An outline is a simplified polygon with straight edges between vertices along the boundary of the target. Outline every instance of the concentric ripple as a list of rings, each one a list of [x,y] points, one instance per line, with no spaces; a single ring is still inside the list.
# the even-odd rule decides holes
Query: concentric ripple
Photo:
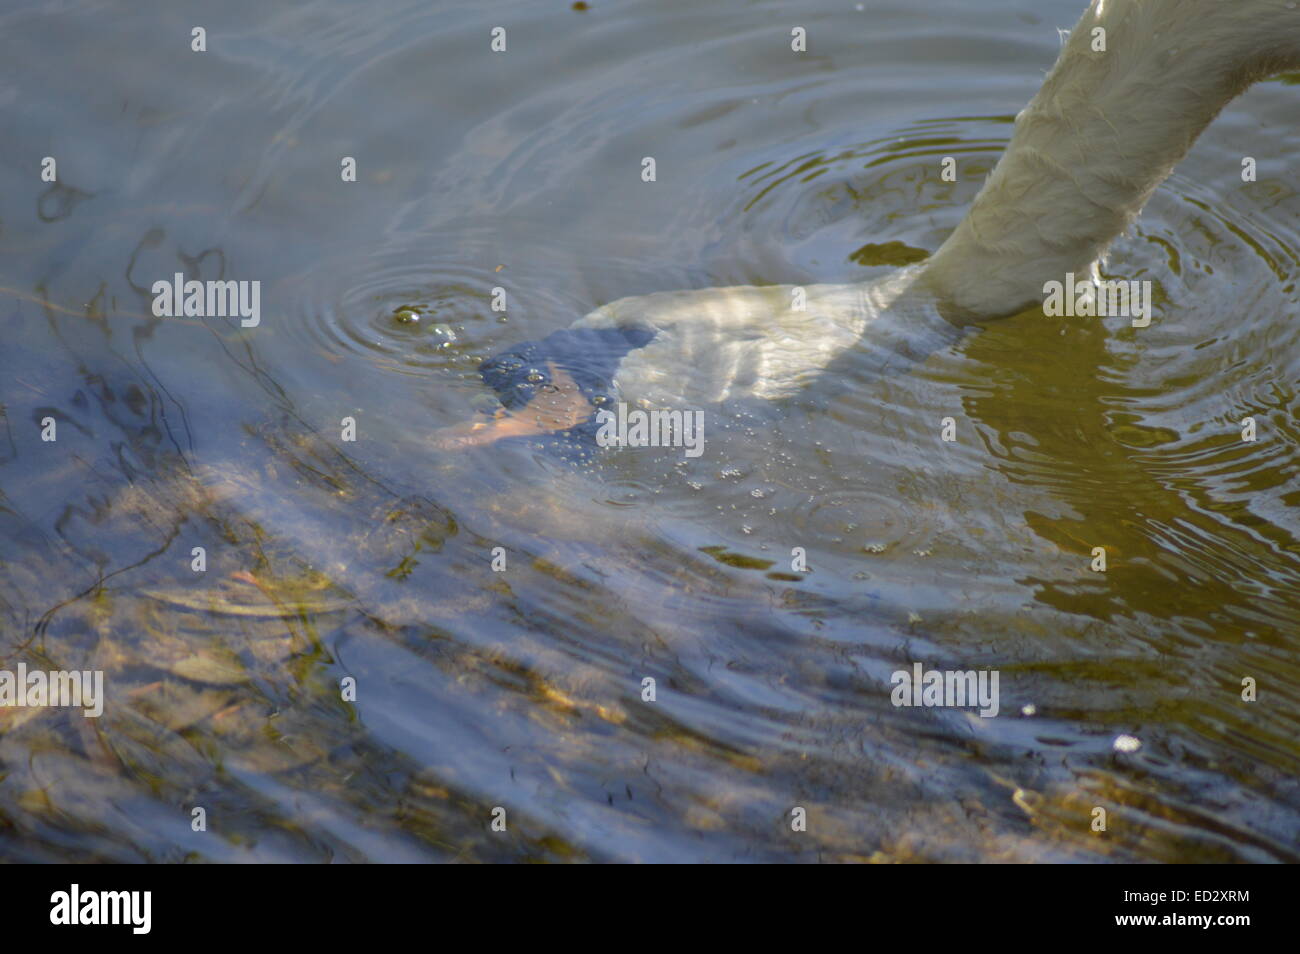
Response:
[[[509,312],[493,311],[494,288],[502,287],[502,277],[490,267],[447,262],[415,263],[410,255],[395,254],[391,262],[369,260],[339,269],[315,269],[295,282],[289,294],[295,300],[289,311],[309,341],[328,359],[363,360],[376,367],[407,374],[456,373],[480,353],[483,341],[492,335],[492,326],[505,320]]]

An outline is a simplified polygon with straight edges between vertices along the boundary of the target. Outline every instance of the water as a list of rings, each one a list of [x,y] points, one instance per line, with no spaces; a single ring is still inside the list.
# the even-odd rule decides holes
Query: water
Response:
[[[628,294],[740,284],[843,282],[881,276],[938,248],[991,167],[1080,4],[932,1],[853,4],[469,3],[130,4],[25,4],[0,16],[5,141],[0,146],[0,403],[0,648],[6,668],[103,669],[109,698],[98,721],[64,709],[0,708],[0,851],[10,860],[589,860],[1300,861],[1300,434],[1297,212],[1294,77],[1259,85],[1221,116],[1111,255],[1106,274],[1155,283],[1153,325],[1018,315],[902,374],[873,375],[869,354],[851,353],[792,400],[716,409],[700,459],[669,450],[605,454],[586,464],[517,444],[446,454],[429,434],[492,406],[476,363]],[[152,283],[175,274],[262,281],[262,321],[151,317]],[[998,670],[1001,712],[893,707],[889,676],[917,661],[932,669]],[[789,53],[791,26],[808,28],[809,52]],[[507,27],[508,52],[489,52],[491,27]],[[1240,182],[1242,154],[1257,158],[1258,182]],[[935,174],[946,155],[961,163],[955,184]],[[57,158],[58,184],[40,181],[41,157]],[[192,27],[206,27],[208,52],[190,51]],[[658,182],[640,181],[642,157],[656,157]],[[357,159],[358,182],[340,181],[342,157]],[[43,418],[57,419],[57,442],[39,440]],[[507,314],[491,310],[495,286],[508,290]],[[1258,702],[1241,701],[1244,677],[1258,681]],[[1095,546],[1106,547],[1107,572],[1090,571]],[[1243,417],[1257,420],[1258,441],[1241,441]],[[342,418],[355,418],[358,440],[341,441]]]

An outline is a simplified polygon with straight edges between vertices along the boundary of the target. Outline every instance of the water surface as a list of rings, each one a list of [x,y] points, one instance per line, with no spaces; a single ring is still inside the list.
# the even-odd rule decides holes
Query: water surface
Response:
[[[738,284],[845,282],[875,277],[937,249],[992,166],[1081,5],[1073,0],[828,3],[510,2],[111,4],[11,4],[1,34],[0,251],[0,654],[6,668],[103,669],[109,699],[98,721],[64,710],[0,709],[0,852],[10,860],[201,861],[1295,861],[1300,860],[1300,446],[1297,149],[1295,83],[1263,83],[1227,109],[1113,252],[1105,273],[1155,283],[1152,326],[1024,313],[901,375],[881,378],[855,353],[791,401],[711,412],[700,459],[671,450],[604,454],[578,465],[526,444],[447,454],[428,436],[493,405],[476,364],[626,294]],[[263,322],[153,317],[151,285],[174,275],[261,281]],[[928,668],[999,671],[1001,713],[893,707],[889,675],[918,661]],[[808,53],[789,52],[791,27],[808,28]],[[1240,182],[1241,156],[1257,158],[1258,182]],[[58,183],[40,181],[41,157],[57,157]],[[957,182],[939,180],[942,157],[959,160]],[[507,27],[507,52],[489,51],[494,26]],[[207,28],[207,53],[190,50],[192,27]],[[357,159],[358,182],[341,182],[342,157]],[[656,157],[657,182],[640,181],[642,157]],[[57,442],[39,440],[44,417],[58,420]],[[1258,681],[1258,702],[1241,701],[1242,678]],[[791,831],[793,807],[807,809],[808,831]],[[1089,569],[1097,545],[1109,555],[1105,574]],[[208,831],[191,830],[193,807],[206,808]],[[358,440],[341,441],[342,418],[356,419]]]

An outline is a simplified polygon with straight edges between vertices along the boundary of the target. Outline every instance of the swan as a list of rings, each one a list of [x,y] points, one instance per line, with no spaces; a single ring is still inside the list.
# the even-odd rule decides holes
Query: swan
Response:
[[[502,400],[495,417],[445,429],[435,439],[440,447],[459,447],[582,427],[599,408],[616,399],[645,407],[696,407],[740,398],[779,399],[796,393],[846,349],[861,348],[881,372],[902,367],[955,340],[968,328],[1042,303],[1045,283],[1073,274],[1098,280],[1098,265],[1112,241],[1127,229],[1152,194],[1223,107],[1255,82],[1300,66],[1300,7],[1295,0],[1091,0],[1033,100],[1016,116],[1013,137],[960,223],[929,260],[865,283],[745,286],[662,292],[614,300],[540,342],[527,343],[482,362],[480,373]]]

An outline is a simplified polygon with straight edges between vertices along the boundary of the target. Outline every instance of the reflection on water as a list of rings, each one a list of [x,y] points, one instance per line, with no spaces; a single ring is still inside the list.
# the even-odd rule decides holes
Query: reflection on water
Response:
[[[477,362],[625,295],[712,285],[865,280],[936,249],[994,162],[1076,6],[1063,0],[1025,19],[1011,5],[900,4],[806,15],[811,53],[792,59],[767,10],[632,4],[589,9],[391,3],[360,21],[335,2],[204,10],[210,51],[189,51],[189,19],[163,3],[109,16],[89,3],[57,17],[33,9],[3,15],[14,56],[0,68],[13,133],[2,148],[0,403],[0,648],[6,668],[103,669],[109,698],[98,721],[62,709],[0,708],[0,816],[5,857],[38,860],[1300,860],[1300,575],[1296,197],[1283,170],[1295,88],[1264,83],[1222,116],[1107,261],[1107,275],[1155,283],[1152,326],[1024,314],[992,326],[905,375],[880,378],[854,353],[793,400],[711,409],[702,458],[664,448],[571,462],[519,441],[450,454],[432,447],[430,433],[492,407]],[[263,322],[152,318],[150,285],[174,274],[262,281]],[[1001,714],[892,706],[889,676],[912,665],[1001,672]],[[509,54],[493,58],[485,38],[499,20],[511,28]],[[1242,139],[1259,161],[1259,182],[1239,183]],[[43,155],[58,157],[59,183],[38,181]],[[640,158],[658,157],[659,182],[640,183]],[[341,156],[357,158],[358,182],[337,181]],[[956,183],[934,174],[948,154],[961,164]],[[791,831],[792,807],[807,809],[808,831]],[[1258,703],[1241,701],[1244,677],[1258,681]]]

